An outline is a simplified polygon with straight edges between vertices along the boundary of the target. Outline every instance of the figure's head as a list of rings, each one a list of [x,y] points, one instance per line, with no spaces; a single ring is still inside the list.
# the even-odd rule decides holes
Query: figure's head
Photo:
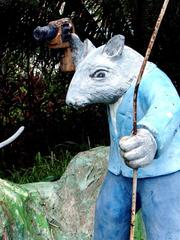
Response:
[[[125,38],[121,35],[116,35],[108,41],[108,43],[96,49],[89,40],[86,40],[84,44],[84,53],[81,61],[77,64],[75,73],[69,87],[66,99],[66,103],[75,107],[82,107],[89,104],[96,103],[100,103],[111,104],[115,102],[126,92],[130,85],[132,81],[130,75],[130,71],[128,63],[126,54],[124,54],[124,42]]]

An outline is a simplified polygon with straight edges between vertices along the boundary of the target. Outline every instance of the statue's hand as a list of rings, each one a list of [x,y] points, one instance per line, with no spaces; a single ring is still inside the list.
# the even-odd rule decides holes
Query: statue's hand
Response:
[[[137,133],[136,135],[126,136],[121,138],[119,143],[121,151],[121,156],[123,157],[126,164],[128,166],[131,168],[136,169],[140,167],[144,167],[152,162],[156,153],[157,147],[156,141],[151,133],[146,129],[137,129]]]

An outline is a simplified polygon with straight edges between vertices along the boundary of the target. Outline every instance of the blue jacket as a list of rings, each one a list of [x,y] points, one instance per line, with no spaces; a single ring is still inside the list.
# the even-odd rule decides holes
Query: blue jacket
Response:
[[[143,75],[139,89],[138,95],[137,106],[138,107],[137,112],[138,128],[146,128],[152,133],[156,140],[157,144],[157,152],[153,161],[150,165],[138,169],[138,178],[153,177],[168,174],[180,170],[180,99],[175,88],[166,74],[159,69],[156,65],[152,64],[149,71]],[[132,131],[133,117],[133,103],[134,83],[127,91],[117,109],[116,116],[116,126],[117,132],[113,127],[109,108],[108,110],[108,116],[110,132],[110,141],[111,141],[109,157],[108,170],[117,175],[122,174],[123,176],[132,177],[133,170],[127,166],[125,164],[120,154],[119,143],[119,139],[124,136],[130,135]]]

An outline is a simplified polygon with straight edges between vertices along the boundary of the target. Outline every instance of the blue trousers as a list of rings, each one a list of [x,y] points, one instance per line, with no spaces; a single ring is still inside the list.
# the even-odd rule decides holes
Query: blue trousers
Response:
[[[138,179],[137,198],[137,212],[141,207],[143,221],[145,226],[147,239],[150,240],[180,240],[180,171],[175,173],[163,176],[151,178]],[[124,177],[121,175],[117,176],[108,171],[100,191],[96,204],[94,232],[94,240],[128,240],[129,238],[130,221],[132,184],[132,179]]]

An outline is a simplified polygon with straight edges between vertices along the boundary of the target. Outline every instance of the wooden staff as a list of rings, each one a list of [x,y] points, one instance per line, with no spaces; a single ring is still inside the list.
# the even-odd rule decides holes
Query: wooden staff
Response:
[[[133,131],[132,129],[133,135],[135,135],[137,134],[137,99],[139,86],[148,60],[152,49],[161,24],[163,18],[167,8],[169,1],[170,0],[164,0],[163,6],[162,7],[153,32],[148,45],[145,56],[140,69],[136,82],[134,91],[133,100]],[[131,214],[130,233],[130,240],[134,240],[135,221],[136,207],[136,202],[137,182],[137,173],[138,169],[134,169],[133,172],[132,194],[132,199]]]

